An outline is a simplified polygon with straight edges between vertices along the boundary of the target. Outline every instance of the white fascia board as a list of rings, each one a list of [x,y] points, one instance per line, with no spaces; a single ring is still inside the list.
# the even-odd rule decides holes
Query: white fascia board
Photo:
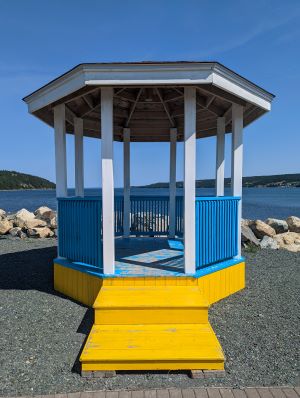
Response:
[[[264,90],[219,64],[213,63],[204,63],[182,64],[177,64],[87,64],[79,65],[79,66],[28,96],[24,99],[28,106],[29,113],[32,113],[88,85],[111,86],[154,85],[186,85],[213,84],[222,89],[229,92],[266,110],[270,110],[270,106],[273,96]]]
[[[262,108],[265,110],[270,111],[271,109],[271,103],[274,97],[273,95],[269,93],[247,80],[226,69],[220,65],[217,65],[214,69],[212,80],[213,85],[222,89],[236,96]]]
[[[26,98],[25,97],[25,101],[28,105],[28,109],[29,113],[32,113],[74,92],[85,86],[85,82],[84,75],[80,69],[69,75],[57,80]]]

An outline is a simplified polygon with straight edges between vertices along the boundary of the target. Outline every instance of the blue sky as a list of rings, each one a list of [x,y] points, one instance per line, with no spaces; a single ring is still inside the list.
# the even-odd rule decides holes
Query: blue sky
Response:
[[[276,95],[272,111],[245,129],[245,148],[244,176],[300,172],[299,88],[300,84],[300,0],[214,0],[171,0],[150,1],[118,0],[111,1],[81,0],[13,0],[7,1],[1,0],[0,5],[0,169],[10,169],[42,176],[54,181],[54,139],[52,129],[27,113],[26,107],[21,98],[81,62],[164,60],[217,60]],[[169,166],[169,149],[167,144],[132,144],[131,179],[132,185],[168,180]],[[100,152],[100,140],[85,139],[85,184],[90,187],[101,186]],[[197,141],[197,178],[213,178],[215,171],[215,138],[208,138]],[[115,186],[122,186],[122,145],[115,142]],[[74,163],[73,136],[67,139],[68,157],[68,186],[74,186]],[[226,175],[230,174],[230,135],[226,140]],[[177,176],[182,179],[182,145],[178,145]]]

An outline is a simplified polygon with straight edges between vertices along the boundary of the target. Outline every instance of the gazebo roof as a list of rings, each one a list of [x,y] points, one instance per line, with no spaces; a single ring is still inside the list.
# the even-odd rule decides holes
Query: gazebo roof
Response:
[[[193,85],[197,90],[197,138],[212,136],[216,134],[217,117],[226,117],[226,132],[231,132],[231,106],[233,102],[244,106],[244,126],[249,124],[263,114],[270,110],[274,95],[270,93],[217,62],[149,62],[113,63],[88,63],[80,64],[24,98],[30,112],[53,127],[53,110],[54,106],[62,103],[66,103],[66,132],[73,134],[73,117],[79,117],[83,119],[85,136],[101,138],[100,127],[100,88],[107,86],[114,87],[114,140],[123,141],[123,127],[129,127],[131,131],[131,141],[147,142],[152,141],[169,141],[170,135],[170,128],[174,127],[178,128],[178,140],[182,140],[183,136],[184,111],[183,90],[184,86]]]

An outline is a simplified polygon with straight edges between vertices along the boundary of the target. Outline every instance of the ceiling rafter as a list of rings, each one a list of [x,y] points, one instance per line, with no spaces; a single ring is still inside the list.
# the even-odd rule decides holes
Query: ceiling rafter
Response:
[[[142,88],[141,88],[138,93],[136,97],[136,99],[134,103],[133,103],[129,112],[128,118],[127,119],[125,123],[125,127],[128,127],[132,116],[134,112],[139,99],[143,90]]]
[[[159,98],[162,104],[166,114],[170,122],[172,127],[175,127],[175,122],[170,112],[168,104],[165,103],[163,99],[162,95],[159,89],[157,88],[156,87],[156,91]]]

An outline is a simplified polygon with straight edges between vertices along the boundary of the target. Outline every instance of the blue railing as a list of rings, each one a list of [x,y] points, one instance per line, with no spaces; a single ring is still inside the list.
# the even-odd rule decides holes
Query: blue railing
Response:
[[[72,261],[102,267],[102,199],[98,197],[72,198],[58,198],[59,255]],[[237,235],[238,225],[238,207],[239,197],[197,197],[195,202],[196,220],[196,269],[234,257],[238,252],[238,239]],[[130,230],[132,235],[141,236],[167,236],[169,232],[169,196],[131,196]],[[120,237],[123,233],[123,197],[115,196],[115,235]],[[183,214],[183,196],[176,196],[176,236],[183,236],[184,219]]]
[[[169,227],[169,197],[165,196],[131,196],[131,213],[130,217],[131,225],[131,233],[135,235],[168,235]]]
[[[78,262],[95,266],[102,267],[102,245],[101,241],[102,229],[102,202],[97,198],[88,197],[90,198],[58,198],[58,220],[59,256],[64,257],[74,262]]]
[[[197,269],[222,261],[232,258],[238,254],[238,205],[240,198],[236,197],[196,197],[196,267]]]

